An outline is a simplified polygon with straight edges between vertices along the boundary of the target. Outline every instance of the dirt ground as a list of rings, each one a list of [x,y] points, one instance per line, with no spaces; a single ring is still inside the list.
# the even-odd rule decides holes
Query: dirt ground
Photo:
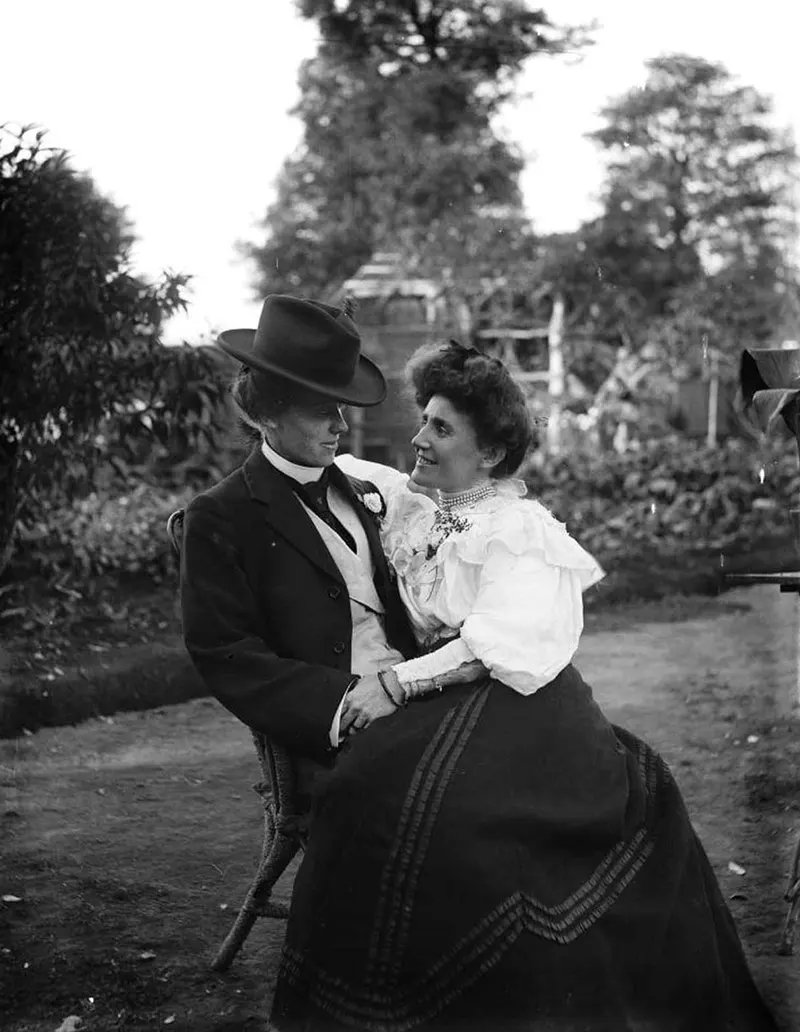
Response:
[[[208,964],[250,882],[260,847],[261,817],[257,798],[249,789],[259,775],[247,731],[211,700],[198,701],[161,710],[120,715],[71,728],[49,729],[0,744],[0,844],[4,854],[0,877],[0,1007],[5,1032],[55,1032],[68,1016],[80,1017],[79,1032],[142,1032],[163,1028],[189,1032],[264,1032],[282,937],[281,922],[260,921],[228,974],[212,974]],[[577,662],[610,717],[650,740],[670,762],[738,925],[757,980],[784,1030],[800,1029],[800,933],[797,957],[780,957],[775,953],[785,909],[782,897],[795,837],[800,831],[800,727],[797,717],[797,604],[794,597],[765,587],[733,591],[720,598],[675,599],[590,614]],[[291,871],[280,889],[288,894]]]

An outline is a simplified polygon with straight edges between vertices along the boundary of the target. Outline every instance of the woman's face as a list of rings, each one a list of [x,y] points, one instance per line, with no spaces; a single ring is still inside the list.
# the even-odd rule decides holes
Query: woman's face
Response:
[[[417,460],[410,479],[421,487],[438,489],[448,494],[464,491],[487,479],[491,469],[502,457],[502,450],[498,455],[498,449],[483,449],[479,447],[474,429],[468,417],[457,410],[447,398],[435,394],[429,401],[422,414],[420,429],[411,441],[416,452]]]
[[[299,407],[292,407],[268,422],[265,436],[268,444],[281,456],[301,466],[314,467],[328,467],[334,460],[338,448],[339,438],[348,428],[343,415],[341,404],[320,396],[318,401]]]

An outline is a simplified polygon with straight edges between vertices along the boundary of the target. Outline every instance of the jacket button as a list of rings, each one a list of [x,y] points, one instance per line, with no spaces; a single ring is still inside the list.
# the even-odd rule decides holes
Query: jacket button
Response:
[[[340,641],[335,643],[333,647],[334,653],[338,655],[342,654],[345,650],[346,647],[344,643]]]
[[[341,592],[341,588],[333,586],[328,589],[328,596],[332,599],[336,599],[340,596]]]

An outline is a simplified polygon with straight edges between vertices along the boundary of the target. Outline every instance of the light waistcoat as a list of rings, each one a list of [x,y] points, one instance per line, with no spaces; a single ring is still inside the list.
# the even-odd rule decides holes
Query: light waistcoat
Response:
[[[374,566],[368,541],[362,525],[348,501],[332,488],[328,489],[328,503],[332,512],[351,534],[356,544],[357,554],[352,552],[337,532],[331,528],[298,498],[318,532],[341,574],[348,591],[352,619],[351,664],[352,672],[363,676],[403,661],[404,657],[388,644],[382,620],[384,609],[373,582]],[[301,483],[316,482],[322,474],[322,468],[303,467],[289,461],[277,453],[265,441],[261,447],[265,458],[280,471]]]

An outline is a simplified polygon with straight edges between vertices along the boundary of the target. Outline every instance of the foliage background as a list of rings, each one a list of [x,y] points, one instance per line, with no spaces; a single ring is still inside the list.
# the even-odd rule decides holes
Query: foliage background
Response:
[[[714,450],[674,436],[622,454],[572,453],[558,458],[535,455],[522,472],[531,494],[553,511],[585,547],[610,567],[622,559],[651,556],[685,563],[693,553],[740,555],[771,539],[791,536],[788,508],[793,500],[800,505],[800,473],[795,453],[782,442],[769,443],[757,448],[735,439]],[[174,564],[164,530],[168,514],[187,503],[200,485],[174,486],[154,478],[144,484],[137,476],[125,492],[93,492],[73,502],[55,502],[28,525],[17,568],[56,580],[68,576],[73,584],[111,573],[123,577],[162,580],[171,573]]]
[[[567,400],[570,418],[594,422],[593,446],[532,460],[526,474],[532,489],[603,561],[634,554],[749,549],[757,540],[788,532],[787,508],[798,496],[795,455],[784,445],[727,440],[715,451],[675,435],[663,415],[664,400],[678,375],[702,372],[710,349],[723,353],[723,377],[733,378],[741,347],[773,344],[800,327],[799,275],[791,260],[797,157],[793,141],[772,122],[770,100],[734,80],[722,66],[681,53],[650,60],[646,81],[605,106],[594,138],[607,160],[601,215],[570,233],[541,237],[525,215],[519,184],[521,153],[498,129],[498,116],[512,100],[523,64],[586,48],[592,35],[586,28],[560,25],[525,1],[300,0],[299,10],[320,29],[318,51],[301,69],[298,115],[304,130],[298,151],[287,159],[263,223],[263,243],[248,249],[256,291],[331,292],[375,250],[398,250],[412,272],[435,277],[476,326],[539,323],[558,292],[566,300],[566,372],[582,382],[584,398]],[[163,529],[168,512],[234,466],[243,454],[224,391],[232,366],[211,347],[163,347],[163,322],[184,304],[185,275],[167,271],[157,282],[146,282],[131,269],[134,230],[124,214],[34,130],[3,131],[0,159],[0,576],[22,578],[163,577],[171,566]],[[611,446],[614,427],[626,419],[633,427],[630,450],[619,454]]]
[[[164,347],[161,336],[165,321],[184,305],[185,274],[166,273],[154,283],[135,275],[132,266],[133,231],[123,211],[101,194],[89,177],[74,170],[66,153],[45,146],[43,130],[0,128],[0,576],[12,557],[15,544],[57,511],[98,487],[111,491],[147,466],[168,458],[178,472],[191,453],[209,454],[224,427],[226,364],[212,348]]]

